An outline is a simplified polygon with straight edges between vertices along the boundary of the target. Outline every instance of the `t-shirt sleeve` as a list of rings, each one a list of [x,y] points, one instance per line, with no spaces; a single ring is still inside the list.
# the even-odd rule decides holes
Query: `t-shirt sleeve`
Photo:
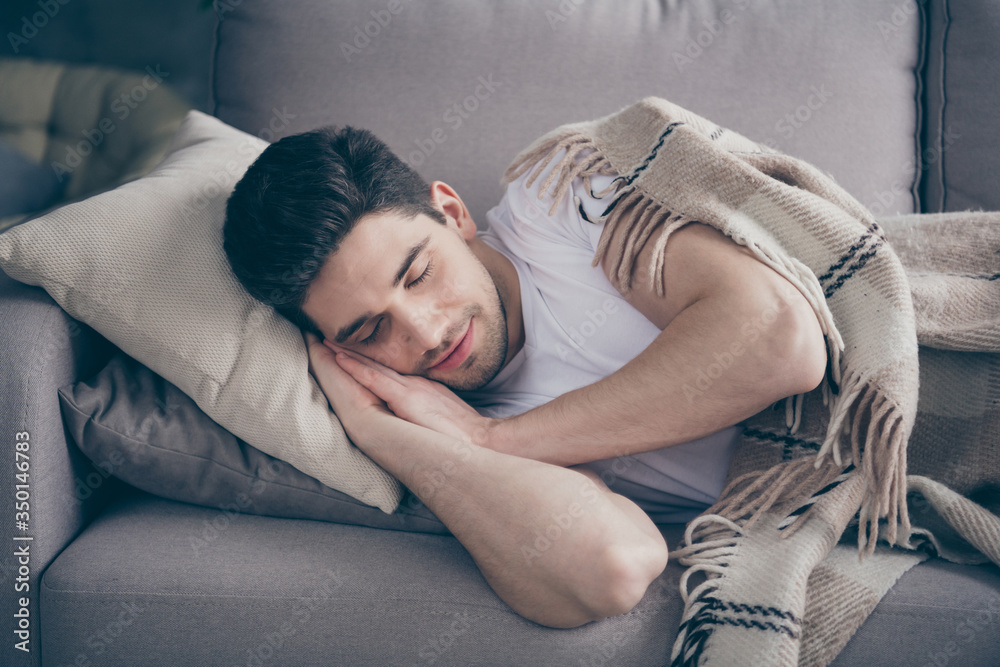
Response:
[[[595,198],[585,185],[583,178],[576,178],[558,203],[550,216],[549,211],[553,204],[552,185],[539,197],[542,185],[550,172],[557,167],[559,160],[566,154],[566,149],[561,149],[529,187],[525,184],[535,166],[507,185],[507,203],[512,217],[527,235],[534,236],[537,241],[549,240],[555,243],[565,244],[594,253],[604,226],[598,219],[612,199],[612,193],[607,194],[601,199]],[[599,192],[610,184],[613,179],[611,175],[595,175],[590,178],[592,192]],[[577,161],[584,159],[594,149],[588,149],[575,156]],[[589,222],[580,213],[581,205],[589,219],[596,222]]]

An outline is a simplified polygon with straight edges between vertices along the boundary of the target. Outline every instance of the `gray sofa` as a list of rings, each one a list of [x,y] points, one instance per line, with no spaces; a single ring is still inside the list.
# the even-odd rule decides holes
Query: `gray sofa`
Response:
[[[713,2],[577,0],[518,2],[423,1],[219,0],[212,74],[213,114],[228,123],[269,140],[331,123],[369,127],[428,179],[442,179],[457,189],[478,221],[502,194],[498,176],[516,152],[539,134],[565,122],[602,116],[646,95],[658,95],[821,167],[879,215],[1000,207],[1000,6],[992,2],[718,0]],[[30,431],[33,541],[19,561],[12,463],[0,502],[0,523],[7,545],[0,563],[1,665],[661,665],[667,662],[682,610],[677,581],[683,569],[673,561],[636,609],[625,615],[567,631],[542,627],[519,617],[494,595],[461,545],[449,536],[233,513],[159,498],[126,485],[88,462],[63,426],[56,389],[95,374],[116,350],[100,334],[72,319],[43,291],[0,274],[0,442],[13,463],[16,432]],[[905,573],[835,660],[834,665],[1000,665],[1000,570],[992,566],[960,566],[934,558]],[[14,649],[21,597],[28,597],[30,654]],[[670,547],[676,547],[683,526],[663,526]],[[191,539],[208,535],[207,546],[192,550]]]

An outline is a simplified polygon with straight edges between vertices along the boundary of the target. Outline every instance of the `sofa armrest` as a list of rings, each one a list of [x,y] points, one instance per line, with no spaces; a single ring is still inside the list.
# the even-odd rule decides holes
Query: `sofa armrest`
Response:
[[[0,270],[0,457],[0,538],[5,542],[0,559],[0,617],[4,618],[0,631],[7,639],[0,648],[0,665],[39,665],[40,661],[38,583],[46,567],[120,489],[120,482],[96,469],[68,437],[63,426],[57,389],[67,383],[91,376],[106,364],[115,347],[96,331],[66,314],[43,289],[17,282]],[[27,599],[28,654],[13,646],[20,641],[14,631],[24,624],[22,598]],[[27,498],[27,530],[21,530],[17,522],[24,519],[15,504]],[[16,442],[25,440],[22,432],[27,432],[27,459],[18,456]],[[18,467],[28,461],[26,478]],[[26,479],[28,487],[19,486]]]

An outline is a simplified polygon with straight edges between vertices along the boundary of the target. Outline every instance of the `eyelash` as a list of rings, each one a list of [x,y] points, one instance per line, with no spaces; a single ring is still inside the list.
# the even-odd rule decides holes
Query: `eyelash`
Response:
[[[427,266],[422,274],[408,285],[407,287],[412,287],[418,285],[431,275],[433,268],[433,263],[429,261]]]
[[[376,340],[378,334],[381,328],[382,320],[379,320],[372,333],[367,337],[359,341],[360,345],[367,346],[373,344]]]
[[[364,346],[368,346],[376,342],[382,324],[382,320],[379,320],[371,334],[358,342]],[[423,273],[417,278],[412,281],[406,288],[410,288],[420,284],[431,275],[433,268],[432,262],[429,262]]]

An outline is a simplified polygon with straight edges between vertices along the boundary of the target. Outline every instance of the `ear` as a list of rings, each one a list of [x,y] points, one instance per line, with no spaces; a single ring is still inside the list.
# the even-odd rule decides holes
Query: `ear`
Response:
[[[443,213],[448,221],[448,226],[456,229],[465,241],[474,239],[478,230],[463,201],[451,186],[441,181],[433,181],[430,186],[430,196],[435,207]]]

